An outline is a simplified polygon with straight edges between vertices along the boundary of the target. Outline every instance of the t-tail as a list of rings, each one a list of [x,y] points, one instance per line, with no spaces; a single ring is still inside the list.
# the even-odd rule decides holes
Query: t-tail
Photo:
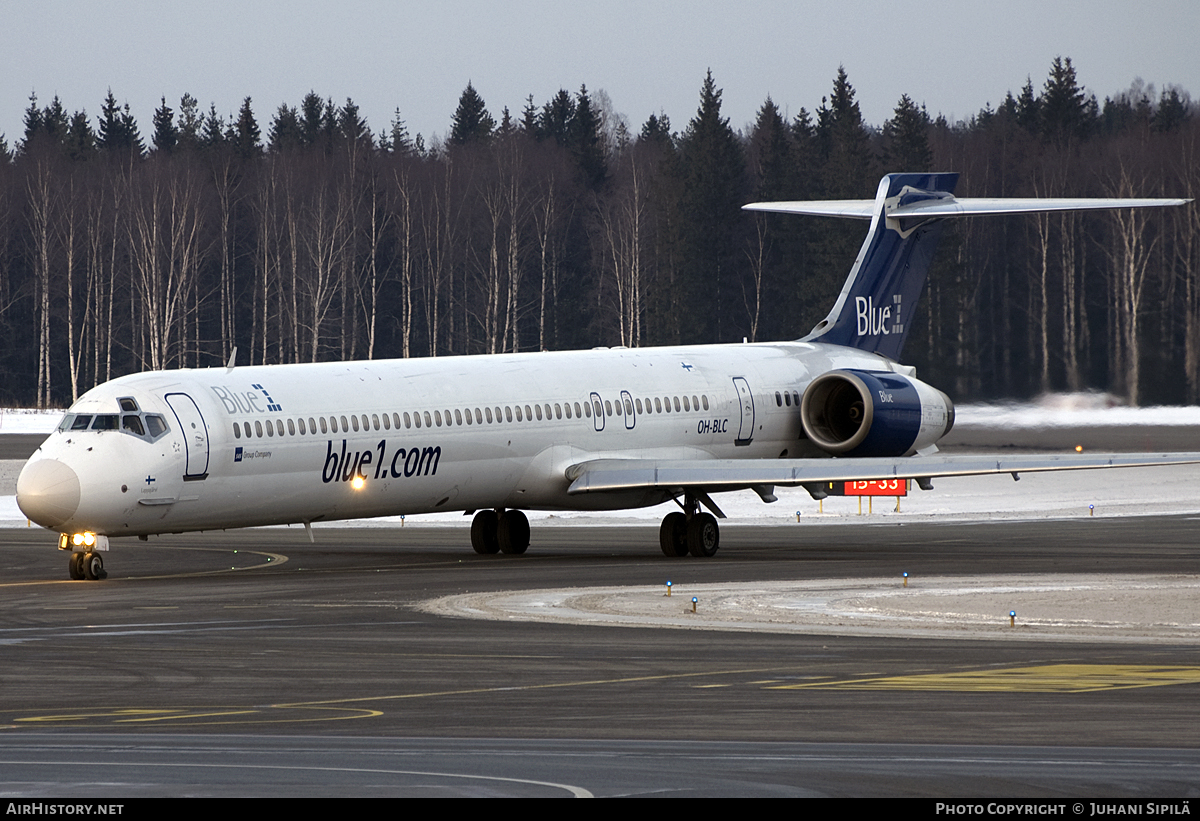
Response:
[[[802,341],[827,343],[853,347],[898,360],[946,218],[1026,213],[1170,206],[1191,202],[1183,199],[1082,199],[954,198],[958,173],[888,174],[880,182],[874,200],[809,201],[752,203],[743,207],[750,210],[871,220],[868,233],[832,310]]]

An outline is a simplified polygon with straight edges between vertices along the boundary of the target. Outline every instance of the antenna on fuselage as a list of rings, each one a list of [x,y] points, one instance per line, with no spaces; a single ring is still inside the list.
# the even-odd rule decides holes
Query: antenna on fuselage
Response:
[[[227,372],[234,370],[237,351],[237,347],[235,345],[231,351],[230,356],[227,362],[226,366]]]

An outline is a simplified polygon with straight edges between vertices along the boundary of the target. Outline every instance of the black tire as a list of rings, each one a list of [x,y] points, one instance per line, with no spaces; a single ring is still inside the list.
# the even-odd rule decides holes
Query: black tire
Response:
[[[719,529],[717,521],[710,513],[698,513],[688,522],[687,531],[687,544],[689,553],[694,557],[712,557],[719,548]]]
[[[687,556],[689,552],[687,540],[687,517],[681,512],[677,511],[669,514],[664,518],[660,527],[660,547],[664,555],[672,558]]]
[[[101,580],[106,578],[107,574],[103,567],[103,561],[101,555],[95,552],[88,552],[84,557],[82,564],[83,569],[87,579],[92,580]]]
[[[475,552],[482,555],[496,554],[500,549],[497,532],[498,516],[494,510],[482,510],[475,515],[471,527],[471,543]]]
[[[498,535],[499,548],[502,553],[510,555],[517,555],[525,553],[529,545],[530,539],[530,529],[527,517],[521,510],[507,510],[499,516]]]
[[[79,552],[72,552],[69,558],[69,577],[73,580],[82,580],[86,578],[85,572],[83,566],[84,554]]]

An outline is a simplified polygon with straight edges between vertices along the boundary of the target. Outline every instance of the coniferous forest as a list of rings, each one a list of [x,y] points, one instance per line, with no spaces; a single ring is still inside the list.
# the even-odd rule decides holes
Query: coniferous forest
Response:
[[[471,354],[550,349],[796,339],[829,310],[866,231],[864,224],[740,211],[741,204],[758,200],[871,198],[886,171],[959,171],[959,196],[1196,197],[1200,192],[1200,119],[1185,90],[1134,85],[1101,101],[1084,91],[1070,59],[1055,59],[1047,75],[960,123],[933,116],[905,95],[882,126],[864,123],[848,76],[840,69],[820,107],[786,119],[769,98],[746,133],[735,131],[721,112],[722,91],[711,74],[701,80],[696,114],[685,124],[654,115],[637,127],[616,116],[606,94],[583,88],[493,114],[470,83],[462,93],[443,142],[410,135],[401,116],[374,132],[351,99],[340,104],[313,93],[262,118],[249,99],[229,118],[186,94],[175,107],[164,98],[146,128],[109,92],[96,117],[31,95],[21,138],[0,144],[0,404],[60,407],[99,382],[141,370],[224,365],[236,345],[238,364]],[[959,400],[1027,396],[1050,390],[1104,389],[1140,404],[1200,402],[1200,208],[961,220],[947,227],[904,353],[922,377]]]

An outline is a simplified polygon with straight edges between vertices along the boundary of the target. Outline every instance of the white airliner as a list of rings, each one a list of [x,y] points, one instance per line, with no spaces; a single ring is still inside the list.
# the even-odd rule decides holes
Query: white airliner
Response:
[[[935,456],[936,444],[953,425],[953,403],[897,362],[945,217],[1177,205],[1187,200],[990,200],[953,198],[957,174],[891,174],[882,179],[875,200],[752,204],[747,209],[871,220],[868,235],[832,311],[807,337],[789,342],[240,367],[153,372],[126,376],[96,387],[78,400],[18,476],[17,502],[30,520],[59,533],[59,548],[71,551],[70,578],[102,579],[109,538],[290,523],[311,522],[439,511],[474,512],[470,542],[477,553],[524,553],[531,537],[525,510],[615,510],[677,502],[660,527],[660,549],[669,556],[712,556],[720,545],[713,492],[749,488],[771,503],[774,487],[803,485],[818,499],[829,481],[906,477],[928,488],[930,477],[1196,462],[1200,454],[985,457]]]

